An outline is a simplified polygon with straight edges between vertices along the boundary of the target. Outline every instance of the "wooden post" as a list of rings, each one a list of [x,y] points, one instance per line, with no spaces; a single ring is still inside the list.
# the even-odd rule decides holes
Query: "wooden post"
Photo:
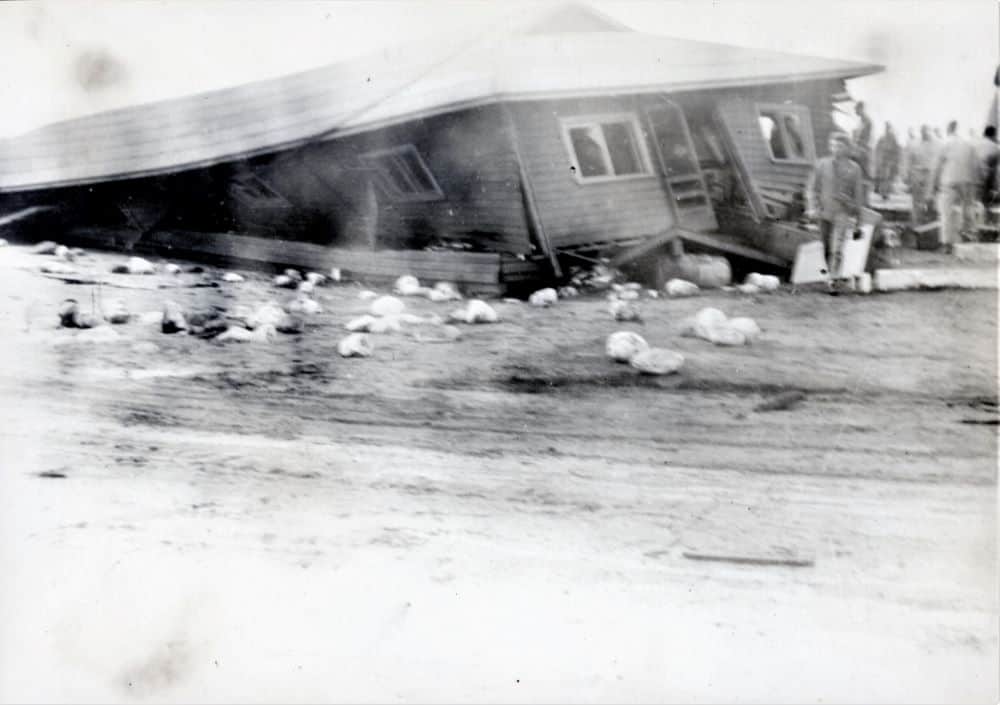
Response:
[[[543,227],[531,183],[525,168],[519,143],[519,139],[511,111],[506,103],[502,101],[501,105],[507,122],[512,144],[519,169],[519,175],[525,197],[525,202],[528,219],[538,238],[539,243],[547,255],[552,266],[553,272],[556,278],[562,278],[562,271],[555,252],[549,242]]]

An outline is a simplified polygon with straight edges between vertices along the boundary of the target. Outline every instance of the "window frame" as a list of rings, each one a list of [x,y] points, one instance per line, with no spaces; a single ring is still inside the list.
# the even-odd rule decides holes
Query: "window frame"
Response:
[[[756,108],[756,129],[765,145],[771,162],[778,164],[798,164],[811,165],[817,160],[815,141],[811,121],[811,113],[807,105],[789,103],[757,103]],[[803,141],[804,153],[802,157],[777,158],[772,151],[770,140],[764,136],[760,126],[760,121],[765,112],[777,113],[780,118],[782,114],[791,115],[797,118],[801,129],[801,137]],[[774,125],[779,132],[787,153],[792,155],[791,142],[782,120]]]
[[[646,141],[646,135],[636,113],[632,112],[592,114],[559,117],[560,130],[565,149],[570,159],[572,176],[578,184],[584,185],[650,178],[656,178]],[[629,126],[630,133],[636,152],[641,172],[619,175],[614,173],[613,161],[601,127],[605,123],[623,123]],[[597,127],[600,138],[599,145],[607,174],[591,176],[584,176],[571,138],[570,130],[582,127]]]
[[[365,152],[358,155],[358,159],[363,168],[375,175],[375,184],[392,200],[398,202],[428,202],[444,199],[444,193],[425,160],[413,144],[408,144]],[[432,185],[430,190],[424,188],[413,174],[410,164],[401,159],[396,161],[397,168],[402,164],[403,176],[408,181],[410,186],[422,190],[409,192],[403,191],[397,187],[396,180],[390,173],[387,165],[382,160],[399,157],[405,154],[412,156],[422,171],[427,182]]]

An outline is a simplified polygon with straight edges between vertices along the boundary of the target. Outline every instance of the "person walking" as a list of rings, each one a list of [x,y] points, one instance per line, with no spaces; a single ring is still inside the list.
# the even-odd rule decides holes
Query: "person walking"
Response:
[[[996,126],[989,125],[984,129],[982,137],[976,141],[975,146],[979,163],[979,178],[975,195],[983,205],[986,217],[989,218],[990,209],[997,197],[997,180],[998,160],[1000,160],[1000,147],[997,143]]]
[[[898,174],[901,150],[900,144],[890,123],[886,121],[884,134],[877,141],[875,149],[875,192],[885,200],[891,195],[894,182]]]
[[[806,217],[818,221],[826,259],[831,274],[836,271],[841,253],[834,237],[836,221],[845,217],[859,218],[863,205],[864,191],[862,169],[851,157],[852,145],[847,133],[835,132],[829,136],[828,145],[830,155],[819,159],[812,170],[806,189]]]
[[[973,227],[972,212],[975,186],[979,181],[979,159],[974,146],[958,134],[958,125],[956,121],[951,121],[946,129],[948,137],[941,149],[935,165],[933,181],[938,202],[938,210],[941,221],[941,246],[948,250],[963,237],[967,237]]]
[[[920,129],[920,139],[911,141],[907,146],[907,155],[905,180],[911,196],[911,227],[915,228],[927,222],[933,202],[932,175],[937,156],[937,147],[933,139],[930,127],[923,124]]]

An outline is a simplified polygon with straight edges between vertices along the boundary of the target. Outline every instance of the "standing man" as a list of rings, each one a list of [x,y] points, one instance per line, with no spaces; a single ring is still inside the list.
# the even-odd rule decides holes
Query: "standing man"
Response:
[[[881,196],[886,201],[891,194],[893,185],[898,174],[901,149],[891,124],[886,121],[884,134],[877,141],[875,149],[875,192]]]
[[[844,132],[833,132],[827,144],[831,155],[821,158],[815,165],[806,189],[807,217],[818,220],[826,259],[832,273],[840,254],[834,241],[835,222],[839,216],[859,217],[863,204],[864,192],[861,167],[850,158],[852,143]]]
[[[941,246],[948,250],[973,228],[972,211],[975,186],[979,181],[979,160],[975,148],[958,134],[958,125],[956,121],[951,121],[947,128],[948,137],[941,149],[935,166],[934,177],[935,191],[938,198],[938,209],[941,220]]]
[[[851,155],[861,168],[861,175],[866,181],[870,181],[872,177],[871,167],[872,145],[872,120],[865,109],[864,101],[860,101],[854,108],[854,112],[858,117],[858,125],[851,136],[854,143],[854,150]]]

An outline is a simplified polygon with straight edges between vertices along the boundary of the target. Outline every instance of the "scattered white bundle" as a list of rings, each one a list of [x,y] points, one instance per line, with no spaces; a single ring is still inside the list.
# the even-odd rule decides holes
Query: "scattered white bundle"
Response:
[[[642,337],[635,333],[630,331],[620,331],[610,334],[606,341],[606,355],[617,362],[622,363],[628,362],[637,354],[649,349],[649,345]]]
[[[69,261],[72,261],[73,258],[68,247],[64,245],[58,245],[55,249],[53,253],[57,258]]]
[[[474,299],[469,301],[463,309],[458,309],[452,312],[449,316],[450,320],[472,324],[491,323],[495,323],[499,321],[499,316],[495,309],[485,302],[478,299]]]
[[[276,335],[276,329],[274,325],[267,324],[258,327],[252,330],[239,326],[231,326],[215,338],[217,340],[221,342],[270,342]]]
[[[368,331],[374,334],[383,334],[391,332],[401,332],[402,327],[398,316],[387,316],[374,319],[369,326]]]
[[[373,351],[373,347],[368,337],[362,333],[352,333],[339,341],[337,349],[339,354],[343,357],[367,357],[371,355]]]
[[[529,304],[538,307],[547,307],[555,304],[558,300],[558,294],[554,288],[543,288],[532,293],[529,298]]]
[[[404,312],[406,305],[402,300],[394,296],[385,295],[378,298],[373,301],[370,307],[370,313],[376,316],[386,316],[397,315]]]
[[[227,272],[222,275],[222,281],[229,283],[237,283],[244,282],[245,278],[241,275],[237,273],[231,272]]]
[[[326,281],[326,277],[322,274],[315,272],[311,271],[306,274],[306,281],[316,286],[322,286]]]
[[[422,288],[419,281],[415,276],[409,275],[402,275],[396,281],[394,287],[394,293],[404,296],[412,296],[422,294]]]
[[[342,278],[342,274],[341,269],[337,267],[333,267],[330,271],[330,277],[331,281],[336,282],[340,282]]]
[[[289,268],[284,271],[284,275],[295,281],[296,283],[304,280],[301,274],[297,269]]]
[[[769,292],[774,291],[780,288],[780,281],[778,277],[773,275],[763,275],[755,272],[747,275],[743,283],[756,286],[761,290]]]
[[[7,240],[2,238],[0,238],[0,247],[7,247],[9,244]]]
[[[646,291],[647,297],[655,299],[659,298],[659,293],[657,290],[653,289],[649,289]]]
[[[700,287],[692,282],[682,279],[674,278],[667,282],[664,289],[667,294],[672,297],[684,297],[696,295],[700,291]]]
[[[448,282],[438,282],[427,292],[427,296],[432,302],[460,301],[463,297],[452,283]]]
[[[358,294],[358,298],[363,301],[366,301],[375,299],[379,296],[375,291],[369,290],[363,290]]]
[[[621,286],[626,291],[639,291],[643,288],[641,284],[637,282],[628,282]]]
[[[283,288],[297,288],[298,281],[286,274],[275,275],[273,279],[273,283],[276,287]]]
[[[163,320],[164,311],[151,311],[149,312],[145,312],[139,315],[138,318],[139,323],[146,325],[160,324]]]
[[[369,331],[371,326],[377,319],[376,317],[368,314],[367,314],[354,318],[345,324],[345,329],[351,332],[365,332]]]
[[[747,343],[751,342],[761,334],[761,329],[754,319],[747,317],[732,318],[727,320],[727,325],[743,334]]]
[[[173,263],[169,263],[164,266],[164,270],[167,274],[176,275],[180,274],[182,270],[180,266]]]
[[[308,294],[313,292],[315,288],[315,284],[309,281],[301,281],[297,287],[297,291],[303,294]]]
[[[741,346],[747,344],[760,334],[760,328],[753,319],[743,317],[728,319],[722,311],[714,308],[704,308],[693,317],[686,319],[682,325],[681,335],[687,337],[697,337],[721,346]]]
[[[634,368],[645,374],[658,375],[665,375],[678,372],[684,363],[684,356],[677,352],[658,348],[651,348],[635,354],[628,362]]]
[[[744,284],[736,285],[736,289],[741,293],[750,295],[760,293],[761,289],[760,285],[749,283]]]
[[[609,302],[609,311],[614,320],[622,322],[633,321],[641,321],[641,315],[637,306],[632,301],[626,301],[615,298]]]
[[[293,314],[304,315],[314,315],[322,312],[322,307],[318,302],[304,295],[300,295],[290,303],[288,307],[288,312]]]
[[[624,289],[617,293],[617,299],[624,301],[633,301],[639,299],[640,295],[639,290],[631,289]]]
[[[263,326],[269,325],[276,326],[285,317],[286,313],[280,306],[273,302],[268,302],[259,307],[247,319],[247,326],[252,329]]]
[[[129,274],[138,275],[150,275],[155,272],[155,268],[153,264],[146,260],[138,257],[130,257],[126,264],[126,267]]]

